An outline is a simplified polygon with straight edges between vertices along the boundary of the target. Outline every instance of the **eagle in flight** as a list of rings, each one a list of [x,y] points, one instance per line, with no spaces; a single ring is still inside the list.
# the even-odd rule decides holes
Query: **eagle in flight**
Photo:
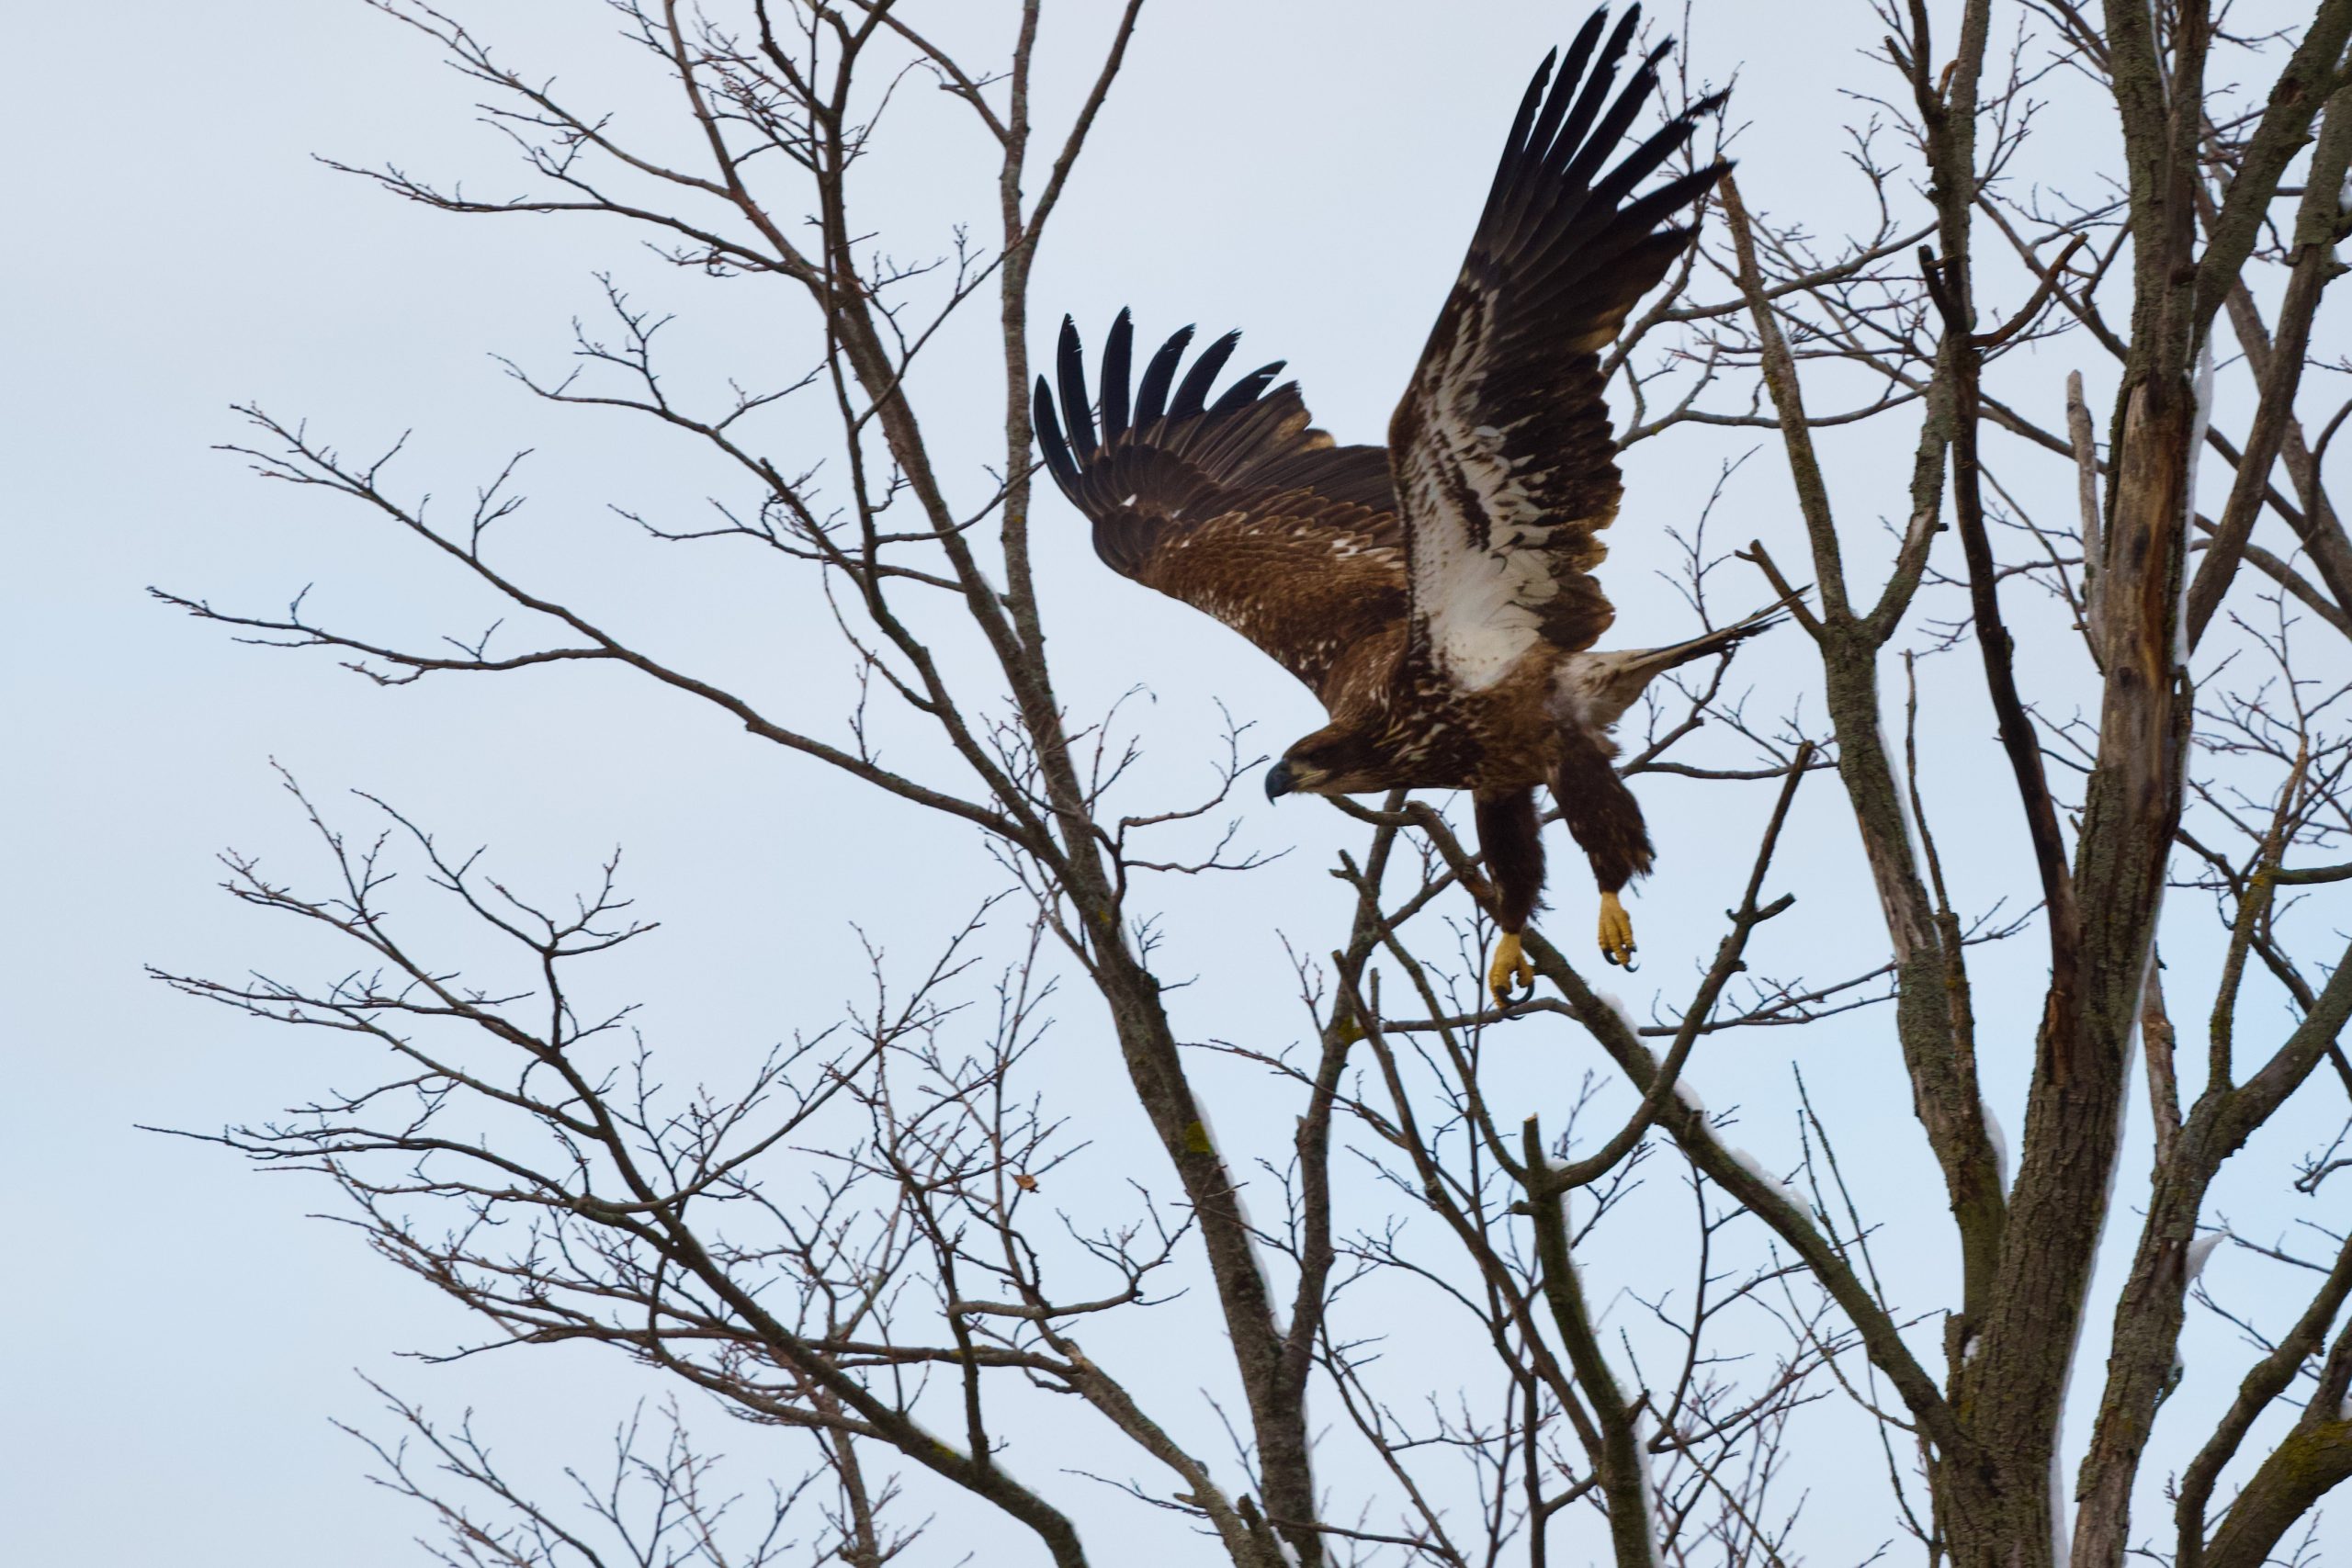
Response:
[[[1719,161],[1635,193],[1724,99],[1703,98],[1603,168],[1656,87],[1664,44],[1639,60],[1623,91],[1610,96],[1639,15],[1634,6],[1611,29],[1596,11],[1560,59],[1548,54],[1525,92],[1463,266],[1380,446],[1339,446],[1311,421],[1295,382],[1272,387],[1282,361],[1250,372],[1210,398],[1239,334],[1220,336],[1184,368],[1189,326],[1158,348],[1131,393],[1132,322],[1124,310],[1111,327],[1101,363],[1099,423],[1074,323],[1063,322],[1055,388],[1038,377],[1034,415],[1043,458],[1066,495],[1091,522],[1095,550],[1116,571],[1206,612],[1250,639],[1317,693],[1331,722],[1291,746],[1265,776],[1267,795],[1469,789],[1500,933],[1487,981],[1498,1002],[1534,979],[1521,942],[1544,880],[1535,788],[1548,785],[1600,889],[1600,945],[1609,963],[1630,964],[1635,945],[1619,892],[1651,867],[1653,851],[1638,804],[1614,769],[1611,728],[1657,675],[1764,629],[1770,611],[1668,648],[1593,652],[1615,612],[1594,575],[1622,491],[1600,360],[1637,300],[1659,282],[1695,232],[1675,224],[1729,168]]]

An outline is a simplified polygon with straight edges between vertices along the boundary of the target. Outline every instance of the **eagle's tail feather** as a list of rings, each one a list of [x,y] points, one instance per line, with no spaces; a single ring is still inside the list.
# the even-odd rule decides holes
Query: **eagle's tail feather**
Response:
[[[1771,628],[1786,619],[1785,610],[1796,596],[1792,595],[1755,612],[1738,621],[1679,644],[1647,651],[1643,665],[1646,672],[1645,680],[1699,659],[1730,649],[1747,638]]]
[[[1785,612],[1807,591],[1799,589],[1736,621],[1683,642],[1660,648],[1574,656],[1563,674],[1564,694],[1572,694],[1587,722],[1612,726],[1657,677],[1682,665],[1713,655],[1727,653],[1747,638],[1770,629],[1786,618]]]

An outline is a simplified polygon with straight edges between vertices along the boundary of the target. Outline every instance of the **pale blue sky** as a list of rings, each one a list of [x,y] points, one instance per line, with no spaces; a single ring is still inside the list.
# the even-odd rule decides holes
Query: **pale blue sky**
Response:
[[[331,803],[363,786],[553,890],[625,841],[630,887],[668,929],[624,976],[673,1057],[707,1071],[833,1017],[862,975],[853,923],[923,952],[998,881],[963,838],[600,671],[377,690],[319,657],[253,650],[144,600],[149,582],[262,610],[316,582],[312,608],[374,628],[473,629],[486,619],[426,562],[318,498],[255,482],[212,444],[245,438],[230,403],[254,398],[360,452],[414,428],[409,485],[462,497],[514,447],[537,446],[515,548],[634,634],[819,723],[847,670],[806,593],[714,555],[662,554],[604,508],[684,522],[726,484],[682,444],[599,413],[557,415],[525,398],[487,355],[559,366],[600,269],[668,310],[689,372],[797,362],[804,324],[782,303],[673,274],[611,226],[437,216],[321,168],[314,152],[505,190],[520,180],[429,47],[353,0],[256,0],[227,9],[122,0],[16,16],[0,86],[12,236],[0,254],[0,296],[15,303],[0,415],[10,780],[2,1179],[18,1202],[0,1309],[0,1555],[13,1562],[277,1568],[413,1563],[419,1518],[364,1483],[362,1454],[327,1423],[373,1415],[356,1367],[451,1416],[469,1404],[529,1463],[594,1462],[603,1434],[650,1384],[587,1352],[530,1352],[433,1370],[395,1358],[464,1341],[470,1324],[318,1218],[332,1196],[303,1178],[261,1180],[229,1155],[132,1129],[257,1120],[363,1071],[322,1045],[196,1005],[139,978],[141,963],[218,975],[316,957],[215,891],[222,845],[308,864],[271,758]],[[1511,0],[1469,6],[1156,0],[1036,275],[1040,334],[1067,309],[1097,327],[1129,304],[1144,328],[1242,326],[1246,363],[1282,355],[1340,440],[1375,440],[1442,296],[1525,73],[1582,11]],[[1057,498],[1040,509],[1040,570],[1069,698],[1082,712],[1146,680],[1157,695],[1140,721],[1169,798],[1205,777],[1221,696],[1270,750],[1319,721],[1310,698],[1219,627],[1104,574]],[[1748,200],[1834,233],[1857,197],[1840,158],[1869,11],[1857,1],[1805,10],[1702,3],[1690,24],[1702,73],[1740,79]],[[1712,1103],[1766,1106],[1742,1140],[1783,1166],[1791,1052],[1874,1175],[1890,1262],[1916,1307],[1939,1302],[1946,1227],[1882,1017],[1709,1048],[1691,1073]],[[1342,907],[1323,868],[1346,836],[1312,803],[1250,802],[1247,842],[1300,852],[1250,882],[1172,886],[1164,897],[1170,973],[1216,976],[1179,1003],[1188,1032],[1278,1044],[1299,1030],[1278,929],[1329,947]],[[1656,779],[1642,786],[1662,843],[1661,871],[1637,905],[1650,983],[1671,987],[1712,948],[1765,801]],[[1682,636],[1689,617],[1656,579],[1724,457],[1755,444],[1737,432],[1638,452],[1610,570],[1623,643]],[[1765,963],[1824,976],[1876,963],[1884,942],[1827,779],[1810,787],[1785,862],[1805,901],[1772,931]],[[1981,908],[2024,863],[1982,713],[1959,703],[1938,711],[1928,797],[1963,902]],[[469,6],[486,35],[597,97],[616,60],[600,6]],[[992,197],[970,167],[884,158],[878,220],[921,252]],[[1898,509],[1908,447],[1880,435],[1828,443],[1857,554],[1875,558],[1877,518]],[[2029,941],[1986,967],[2020,982],[1983,1000],[1996,1109],[2016,1121],[2037,964]],[[1114,1146],[1131,1127],[1082,996],[1062,1006],[1072,1109]],[[1729,491],[1720,536],[1801,553],[1775,454],[1763,452]],[[994,383],[969,355],[933,372],[932,427],[952,457],[984,455]],[[1227,1138],[1272,1149],[1290,1112],[1228,1069],[1205,1069]],[[1816,1562],[1863,1553],[1887,1532],[1876,1506],[1847,1522],[1817,1500]],[[1589,892],[1562,841],[1555,920],[1582,953]],[[688,1404],[753,1475],[779,1440]],[[2066,344],[2018,373],[2052,418],[2076,356]],[[2030,621],[2038,697],[2064,700],[2063,642]],[[1748,671],[1770,703],[1794,689],[1794,632]],[[1717,579],[1726,609],[1763,595],[1734,569]],[[955,429],[956,367],[973,367],[969,432]],[[1053,98],[1066,101],[1073,53],[1048,52]],[[1528,1048],[1593,1058],[1564,1035]]]

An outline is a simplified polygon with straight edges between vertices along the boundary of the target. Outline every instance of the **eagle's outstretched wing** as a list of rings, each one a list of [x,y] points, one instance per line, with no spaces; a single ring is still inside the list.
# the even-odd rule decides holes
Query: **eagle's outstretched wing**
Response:
[[[1639,62],[1624,91],[1607,102],[1639,14],[1635,6],[1601,42],[1604,14],[1596,11],[1570,46],[1555,79],[1549,55],[1526,91],[1463,267],[1391,423],[1390,446],[1408,539],[1414,637],[1450,679],[1473,689],[1491,683],[1540,639],[1572,651],[1589,648],[1613,619],[1613,609],[1590,572],[1606,552],[1597,534],[1613,519],[1621,493],[1600,359],[1636,301],[1660,280],[1690,239],[1690,228],[1659,226],[1708,191],[1729,165],[1716,162],[1634,198],[1632,190],[1690,139],[1696,118],[1719,106],[1720,95],[1693,105],[1603,173],[1602,166],[1655,87],[1662,46]]]
[[[1057,363],[1059,405],[1043,375],[1035,388],[1035,420],[1039,448],[1062,491],[1092,523],[1096,553],[1116,571],[1212,615],[1239,632],[1322,695],[1336,658],[1375,633],[1401,626],[1407,607],[1404,548],[1385,451],[1376,446],[1338,446],[1314,427],[1295,382],[1267,389],[1282,362],[1250,372],[1211,402],[1207,395],[1238,339],[1235,333],[1216,340],[1176,378],[1193,329],[1177,332],[1153,355],[1130,402],[1131,321],[1124,310],[1111,329],[1102,357],[1099,436],[1076,326],[1065,320]]]

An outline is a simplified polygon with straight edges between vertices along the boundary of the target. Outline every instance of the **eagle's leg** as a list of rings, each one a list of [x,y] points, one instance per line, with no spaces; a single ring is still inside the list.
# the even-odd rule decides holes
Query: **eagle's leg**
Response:
[[[1510,1002],[1515,986],[1532,993],[1535,971],[1523,953],[1521,936],[1544,883],[1544,859],[1535,796],[1532,788],[1498,794],[1474,794],[1475,815],[1481,848],[1495,891],[1499,935],[1487,976],[1487,986],[1498,1005]]]
[[[1572,722],[1562,724],[1562,757],[1552,777],[1552,788],[1573,836],[1588,855],[1601,894],[1598,935],[1603,960],[1613,965],[1630,966],[1636,950],[1631,922],[1619,895],[1634,877],[1648,873],[1653,852],[1637,801],[1613,768],[1606,743]]]

